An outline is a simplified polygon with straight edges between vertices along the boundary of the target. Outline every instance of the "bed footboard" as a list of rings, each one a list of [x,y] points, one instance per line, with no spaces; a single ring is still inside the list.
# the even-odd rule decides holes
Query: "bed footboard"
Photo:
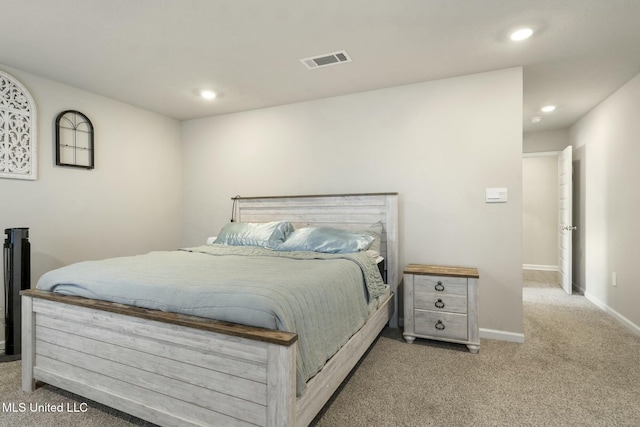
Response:
[[[33,392],[36,379],[56,386],[157,424],[169,426],[203,425],[254,426],[286,426],[295,424],[296,399],[295,386],[296,334],[246,328],[249,338],[240,331],[234,330],[235,335],[214,331],[218,328],[227,329],[240,326],[192,317],[133,308],[116,304],[57,295],[35,290],[22,292],[23,335],[23,390]],[[255,339],[262,334],[264,339]]]

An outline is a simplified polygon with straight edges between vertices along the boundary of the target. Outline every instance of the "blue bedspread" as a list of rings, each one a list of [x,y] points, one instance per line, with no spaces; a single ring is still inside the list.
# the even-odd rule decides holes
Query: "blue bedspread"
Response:
[[[279,252],[257,247],[238,247],[214,244],[176,251],[154,252],[143,255],[77,263],[51,271],[42,276],[36,287],[61,294],[79,296],[166,311],[297,333],[297,394],[304,390],[305,384],[344,343],[364,324],[368,316],[367,299],[379,296],[385,288],[374,261],[365,253],[345,254],[324,254],[308,252]]]

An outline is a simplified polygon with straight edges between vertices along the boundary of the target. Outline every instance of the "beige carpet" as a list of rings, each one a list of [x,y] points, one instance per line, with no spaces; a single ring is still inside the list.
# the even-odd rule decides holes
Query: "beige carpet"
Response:
[[[492,340],[481,340],[480,354],[472,355],[462,347],[418,341],[412,345],[404,344],[398,332],[389,330],[377,342],[359,368],[316,421],[317,426],[521,426],[640,426],[640,339],[581,296],[568,296],[545,275],[531,275],[525,271],[524,308],[525,344],[518,344]]]
[[[316,427],[335,426],[640,426],[640,338],[579,295],[567,296],[547,275],[525,272],[524,307],[525,344],[482,339],[479,355],[470,354],[463,346],[420,340],[411,345],[404,343],[398,330],[387,329],[314,422]],[[149,424],[48,386],[40,388],[29,396],[20,391],[19,362],[0,364],[0,403],[26,404],[26,413],[4,411],[0,416],[0,426],[125,426]],[[28,406],[32,403],[60,405],[88,403],[87,412],[31,413]]]

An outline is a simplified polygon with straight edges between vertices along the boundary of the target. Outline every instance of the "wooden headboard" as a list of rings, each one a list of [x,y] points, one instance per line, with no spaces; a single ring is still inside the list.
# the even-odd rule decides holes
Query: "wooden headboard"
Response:
[[[297,228],[309,226],[328,226],[350,230],[365,228],[379,221],[383,222],[383,232],[381,246],[381,254],[385,259],[385,264],[387,281],[396,297],[399,278],[398,255],[398,193],[371,193],[365,194],[304,195],[296,196],[234,197],[234,217],[237,222],[266,222],[282,220],[288,220]],[[397,323],[397,303],[391,323],[391,327],[396,327]]]

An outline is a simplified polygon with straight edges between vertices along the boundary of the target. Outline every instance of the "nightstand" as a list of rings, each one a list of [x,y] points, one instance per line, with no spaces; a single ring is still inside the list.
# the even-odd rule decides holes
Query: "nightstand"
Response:
[[[435,266],[431,265],[411,264],[404,269],[404,331],[403,336],[408,343],[412,343],[416,338],[424,338],[466,344],[471,353],[477,353],[480,347],[478,316],[478,282],[479,276],[477,268]]]

